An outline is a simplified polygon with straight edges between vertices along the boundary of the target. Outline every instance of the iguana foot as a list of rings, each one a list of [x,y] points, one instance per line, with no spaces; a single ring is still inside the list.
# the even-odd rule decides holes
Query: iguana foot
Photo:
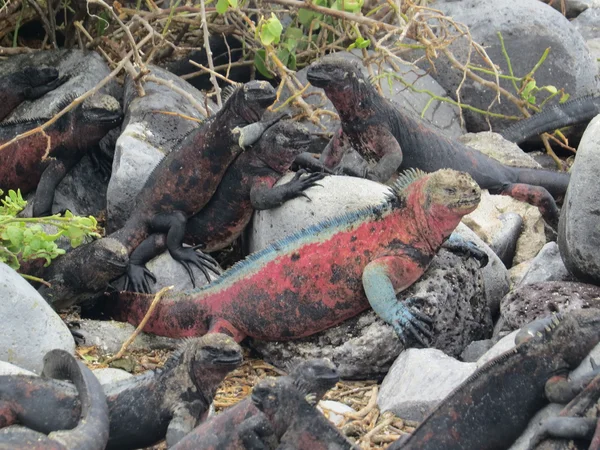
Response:
[[[486,252],[480,249],[474,242],[466,240],[456,233],[452,233],[447,241],[441,246],[444,248],[454,253],[473,258],[479,261],[480,265],[480,269],[486,267],[489,261],[489,258]]]
[[[174,251],[170,251],[171,256],[177,261],[181,263],[188,273],[194,288],[196,287],[195,278],[191,266],[192,264],[202,271],[208,283],[210,283],[211,279],[207,269],[210,270],[217,275],[219,275],[223,272],[218,268],[218,263],[209,255],[198,250],[201,245],[191,247],[182,247]]]
[[[324,187],[316,182],[328,175],[324,173],[309,173],[304,169],[300,169],[295,175],[292,180],[285,184],[286,190],[287,188],[286,198],[289,199],[295,198],[300,196],[305,197],[309,201],[313,201],[303,191],[311,187],[317,186]],[[302,178],[303,174],[308,174],[306,177]]]
[[[296,167],[298,171],[302,169],[312,173],[319,173],[321,172],[329,174],[334,174],[334,171],[325,166],[320,159],[314,157],[310,152],[304,152],[296,156],[292,167]]]
[[[143,265],[129,263],[127,267],[127,271],[124,289],[125,291],[129,290],[133,292],[150,293],[152,292],[150,285],[150,279],[155,284],[157,280],[153,273]]]
[[[431,339],[433,335],[430,330],[433,320],[427,315],[420,311],[413,305],[417,299],[413,298],[409,298],[403,302],[397,304],[397,309],[392,314],[392,318],[391,324],[402,343],[406,348],[408,343],[408,338],[413,338],[423,346],[428,347],[427,341]]]

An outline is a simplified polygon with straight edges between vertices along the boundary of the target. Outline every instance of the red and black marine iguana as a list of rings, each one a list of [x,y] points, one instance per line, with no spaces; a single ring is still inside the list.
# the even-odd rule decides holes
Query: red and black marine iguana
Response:
[[[368,161],[377,161],[375,167],[357,175],[385,183],[399,169],[415,168],[430,172],[446,167],[468,172],[483,189],[487,189],[493,194],[508,195],[538,207],[544,219],[555,228],[558,222],[558,209],[553,197],[565,193],[570,179],[569,174],[536,169],[510,167],[445,136],[429,126],[423,121],[400,110],[380,95],[373,85],[366,79],[358,65],[336,57],[327,57],[311,65],[307,73],[307,78],[312,85],[323,89],[339,113],[342,127],[322,155],[324,165],[330,169],[339,163],[346,149],[344,142],[348,142]]]
[[[411,301],[398,302],[395,295],[408,287],[421,277],[437,252],[464,216],[476,208],[480,200],[480,189],[468,174],[446,169],[430,174],[413,171],[401,176],[383,203],[326,220],[278,241],[233,266],[214,282],[202,288],[177,294],[165,294],[144,328],[147,332],[177,338],[215,332],[230,333],[238,342],[247,336],[264,340],[288,340],[308,336],[333,326],[371,307],[387,322],[391,324],[402,340],[411,335],[421,342],[432,333],[426,328],[432,319],[411,306]],[[139,325],[153,299],[152,295],[121,291],[116,297],[112,311],[117,319]]]
[[[251,219],[254,211],[274,208],[293,198],[307,195],[303,192],[317,183],[326,174],[316,173],[301,178],[302,172],[298,172],[292,180],[280,186],[273,186],[287,171],[298,154],[305,150],[312,140],[308,130],[292,121],[281,121],[267,129],[256,144],[237,157],[225,173],[214,195],[203,209],[188,220],[184,241],[189,244],[201,246],[203,251],[210,252],[222,249],[239,237]],[[153,234],[152,239],[148,239],[133,252],[130,258],[130,264],[142,266],[151,259],[166,250],[166,236],[162,234]],[[143,279],[132,278],[129,291],[150,293],[150,280],[155,280],[153,275],[145,269]]]
[[[33,212],[34,216],[50,215],[56,187],[70,169],[112,129],[119,125],[122,119],[121,109],[117,100],[110,95],[96,94],[86,100],[79,106],[61,117],[54,123],[45,129],[43,133],[39,132],[16,141],[0,149],[0,189],[6,192],[10,189],[19,190],[25,194],[37,188]],[[39,126],[48,121],[52,117],[5,122],[0,124],[0,147],[19,135]],[[57,112],[72,102],[75,96],[69,96],[58,107]]]
[[[194,282],[190,265],[198,266],[208,278],[205,266],[213,270],[212,259],[190,247],[184,249],[182,245],[187,219],[201,210],[214,194],[227,168],[242,151],[241,147],[255,143],[269,123],[259,123],[263,113],[276,97],[274,88],[265,81],[252,81],[233,90],[220,111],[192,132],[156,166],[137,197],[134,209],[124,226],[107,237],[78,248],[58,259],[42,275],[52,286],[44,286],[38,291],[56,308],[64,307],[81,301],[105,288],[107,283],[126,272],[130,278],[143,278],[146,269],[142,266],[127,264],[129,255],[153,232],[163,232],[167,234],[167,246],[172,257],[184,265]]]
[[[407,439],[402,439],[390,445],[389,450],[442,450],[503,450],[509,448],[525,429],[530,419],[550,401],[561,401],[553,398],[552,393],[559,392],[559,398],[564,390],[565,378],[569,370],[576,368],[587,355],[600,341],[600,310],[591,308],[573,311],[533,322],[520,331],[515,340],[517,346],[486,363],[445,398],[423,421]]]

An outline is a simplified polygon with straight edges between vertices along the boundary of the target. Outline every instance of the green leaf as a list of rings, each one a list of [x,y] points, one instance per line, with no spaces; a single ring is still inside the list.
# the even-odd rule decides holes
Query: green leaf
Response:
[[[232,8],[237,8],[238,6],[238,1],[236,0],[228,0],[229,4]]]
[[[299,28],[293,27],[288,27],[285,32],[284,39],[286,49],[291,53],[297,48],[299,43],[301,42],[304,37],[303,31]]]
[[[284,64],[287,68],[289,60],[290,56],[290,52],[287,49],[283,48],[277,51],[277,56],[283,64]]]
[[[273,79],[273,76],[268,69],[266,65],[266,52],[264,49],[260,49],[255,53],[254,63],[257,70],[264,76],[269,79]]]
[[[547,85],[546,87],[545,85],[543,89],[547,90],[549,92],[554,95],[555,93],[556,95],[558,91],[556,87],[551,85]]]
[[[309,28],[312,21],[315,17],[316,13],[311,10],[306,9],[301,7],[298,11],[298,15],[297,16],[299,21],[304,27]]]
[[[559,104],[565,103],[570,97],[570,94],[566,93],[563,93],[559,101]]]
[[[527,102],[533,105],[537,104],[536,103],[536,97],[532,95],[527,98]]]
[[[522,92],[522,97],[525,98],[529,97],[529,95],[534,88],[536,87],[536,83],[535,80],[530,80],[525,87]]]
[[[288,65],[286,66],[292,70],[297,70],[297,66],[296,55],[295,53],[291,53],[289,58]]]
[[[230,4],[228,0],[218,0],[217,4],[216,5],[216,10],[219,14],[224,15],[227,10]]]

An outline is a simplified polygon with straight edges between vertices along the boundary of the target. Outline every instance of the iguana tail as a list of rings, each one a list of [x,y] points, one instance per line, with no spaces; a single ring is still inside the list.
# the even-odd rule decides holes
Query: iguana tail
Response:
[[[523,168],[512,168],[510,169],[516,171],[516,182],[531,185],[543,187],[548,190],[553,197],[561,196],[565,194],[570,180],[570,174],[563,172],[556,172],[547,170]]]

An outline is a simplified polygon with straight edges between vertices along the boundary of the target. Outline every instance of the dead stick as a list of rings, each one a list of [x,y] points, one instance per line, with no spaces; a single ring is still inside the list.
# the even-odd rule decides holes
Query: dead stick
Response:
[[[155,309],[163,295],[168,291],[175,287],[172,285],[163,288],[158,292],[156,294],[149,308],[144,317],[138,326],[127,340],[123,344],[121,348],[117,354],[107,360],[106,363],[109,363],[117,359],[121,358],[126,350],[129,346],[141,332],[150,318]]]
[[[222,106],[221,90],[216,79],[215,75],[213,59],[209,41],[209,37],[208,26],[206,16],[205,5],[204,0],[200,0],[201,16],[203,32],[204,42],[204,46],[207,57],[208,63],[210,70],[210,80],[214,87],[217,99],[217,103],[220,109]]]

